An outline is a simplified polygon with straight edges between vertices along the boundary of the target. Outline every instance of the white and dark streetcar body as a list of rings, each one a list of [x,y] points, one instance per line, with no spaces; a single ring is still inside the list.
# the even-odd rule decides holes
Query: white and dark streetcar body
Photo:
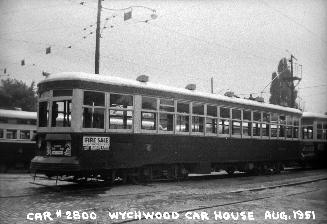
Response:
[[[325,115],[309,112],[303,112],[302,116],[302,120],[301,122],[303,147],[302,154],[305,165],[309,165],[310,167],[319,168],[326,167],[327,165],[327,115]]]
[[[278,172],[286,165],[298,163],[302,160],[301,121],[302,112],[298,110],[244,99],[238,99],[184,89],[179,89],[150,83],[122,79],[114,77],[81,73],[62,73],[51,76],[39,84],[38,148],[37,155],[31,162],[31,170],[36,173],[82,177],[116,178],[177,179],[186,177],[188,173],[198,173],[207,174],[213,171],[225,170],[229,173],[240,171],[255,173]]]
[[[36,112],[32,112],[17,110],[0,109],[0,172],[6,172],[12,170],[28,170],[29,168],[31,159],[35,156],[35,141],[33,138],[36,132],[36,126],[37,114]]]

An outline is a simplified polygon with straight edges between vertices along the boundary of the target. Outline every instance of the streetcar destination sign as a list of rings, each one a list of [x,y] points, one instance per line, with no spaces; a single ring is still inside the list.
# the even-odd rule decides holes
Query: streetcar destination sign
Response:
[[[110,144],[110,137],[92,136],[83,136],[83,149],[86,150],[109,150]]]

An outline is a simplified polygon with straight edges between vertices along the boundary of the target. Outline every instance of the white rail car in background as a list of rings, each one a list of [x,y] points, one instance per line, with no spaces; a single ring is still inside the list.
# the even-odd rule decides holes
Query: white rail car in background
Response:
[[[30,160],[34,157],[36,144],[33,138],[36,132],[37,113],[17,110],[12,110],[0,109],[0,171],[5,172],[9,169],[20,169],[29,170]]]

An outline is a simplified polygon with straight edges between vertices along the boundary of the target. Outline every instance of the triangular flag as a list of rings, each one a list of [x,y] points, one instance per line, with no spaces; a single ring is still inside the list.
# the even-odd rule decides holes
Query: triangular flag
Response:
[[[125,12],[124,15],[124,21],[128,20],[132,18],[132,10],[128,12]]]
[[[25,60],[23,60],[25,59],[21,60],[21,66],[24,66],[25,64]]]
[[[46,50],[46,54],[50,54],[51,52],[51,47],[47,47]]]

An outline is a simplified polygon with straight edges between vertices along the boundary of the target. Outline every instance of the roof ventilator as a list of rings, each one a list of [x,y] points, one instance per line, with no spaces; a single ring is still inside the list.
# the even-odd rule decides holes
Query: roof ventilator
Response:
[[[149,76],[145,75],[141,75],[137,77],[136,80],[140,82],[147,83],[149,80]]]
[[[262,97],[256,97],[254,100],[258,102],[264,103],[264,98]]]
[[[185,88],[185,89],[192,90],[192,91],[196,90],[196,84],[188,84]]]

